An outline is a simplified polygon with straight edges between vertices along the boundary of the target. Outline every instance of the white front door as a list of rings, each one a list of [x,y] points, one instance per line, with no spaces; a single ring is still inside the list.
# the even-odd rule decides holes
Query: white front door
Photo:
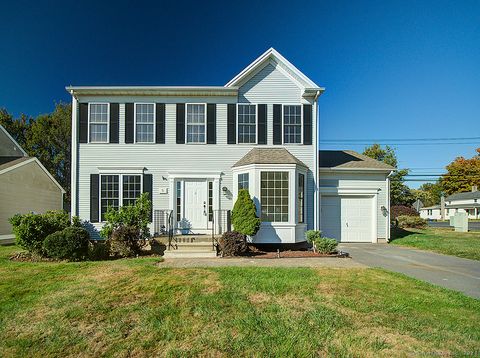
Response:
[[[184,193],[184,219],[186,224],[190,226],[191,229],[206,229],[208,216],[207,213],[208,208],[207,203],[207,181],[203,180],[195,180],[185,180]]]

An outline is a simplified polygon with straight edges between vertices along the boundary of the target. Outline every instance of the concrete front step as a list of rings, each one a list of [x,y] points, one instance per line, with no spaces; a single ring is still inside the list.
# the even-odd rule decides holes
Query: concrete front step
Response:
[[[212,243],[212,237],[208,235],[177,235],[179,236],[175,236],[171,243],[173,243],[177,242],[178,243]],[[168,236],[160,236],[155,238],[156,241],[166,244],[168,244]],[[218,235],[214,237],[218,240],[221,237],[219,236]]]
[[[213,258],[217,257],[217,255],[216,251],[210,250],[211,251],[201,250],[166,250],[163,257],[168,259],[169,258]]]
[[[176,247],[176,250],[189,250],[206,251],[210,251],[214,250],[214,248],[212,242],[188,242],[184,243],[180,242],[178,243],[172,242],[172,246]]]

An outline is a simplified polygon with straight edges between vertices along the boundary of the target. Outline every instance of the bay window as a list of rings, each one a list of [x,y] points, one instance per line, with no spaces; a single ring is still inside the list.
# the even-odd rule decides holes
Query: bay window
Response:
[[[249,190],[249,173],[243,173],[238,175],[238,190],[244,189]]]
[[[271,171],[261,171],[261,178],[260,196],[261,206],[261,219],[265,222],[288,222],[289,202],[289,172]]]
[[[298,223],[304,223],[305,203],[305,175],[299,172],[298,177]]]

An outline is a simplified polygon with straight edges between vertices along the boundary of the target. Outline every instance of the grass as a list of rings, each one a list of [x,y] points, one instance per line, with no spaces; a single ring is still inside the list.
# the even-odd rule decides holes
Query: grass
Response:
[[[420,249],[427,250],[449,255],[476,260],[480,260],[480,232],[471,232],[465,233],[455,232],[449,228],[428,228],[424,230],[416,229],[402,229],[392,230],[392,239],[391,244],[412,247]]]
[[[466,296],[400,275],[377,269],[246,268],[233,267],[202,269],[168,269],[155,266],[156,259],[144,258],[103,262],[63,263],[25,263],[9,261],[8,256],[19,249],[15,247],[0,247],[0,357],[98,356],[123,357],[257,356],[301,357],[322,356],[349,357],[388,357],[420,355],[477,355],[480,351],[480,301]]]

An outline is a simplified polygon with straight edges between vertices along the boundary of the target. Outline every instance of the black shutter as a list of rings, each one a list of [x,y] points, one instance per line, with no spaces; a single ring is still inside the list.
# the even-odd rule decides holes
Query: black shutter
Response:
[[[265,104],[259,104],[258,107],[258,144],[267,144],[267,105]]]
[[[207,104],[207,144],[216,144],[216,104]]]
[[[228,104],[227,119],[227,143],[230,144],[235,144],[236,142],[236,104]]]
[[[158,144],[165,144],[165,104],[161,103],[157,103],[156,106],[156,116],[155,141]]]
[[[134,104],[132,103],[126,103],[125,106],[125,143],[133,143],[134,141]]]
[[[307,145],[311,145],[312,143],[312,105],[308,104],[304,104],[303,107],[303,144]]]
[[[79,143],[87,143],[88,141],[88,103],[80,103],[79,106]]]
[[[184,144],[185,142],[185,104],[179,102],[176,106],[176,143],[179,144]]]
[[[273,107],[273,144],[282,144],[282,122],[281,115],[282,109],[281,111],[282,106],[279,104],[274,104]]]
[[[110,125],[109,142],[112,143],[119,143],[119,104],[117,103],[110,103]]]
[[[143,192],[149,194],[148,198],[151,202],[150,218],[150,222],[152,222],[153,214],[153,175],[151,174],[143,174]]]
[[[99,212],[99,174],[91,174],[90,177],[90,222],[94,223],[100,221]]]

